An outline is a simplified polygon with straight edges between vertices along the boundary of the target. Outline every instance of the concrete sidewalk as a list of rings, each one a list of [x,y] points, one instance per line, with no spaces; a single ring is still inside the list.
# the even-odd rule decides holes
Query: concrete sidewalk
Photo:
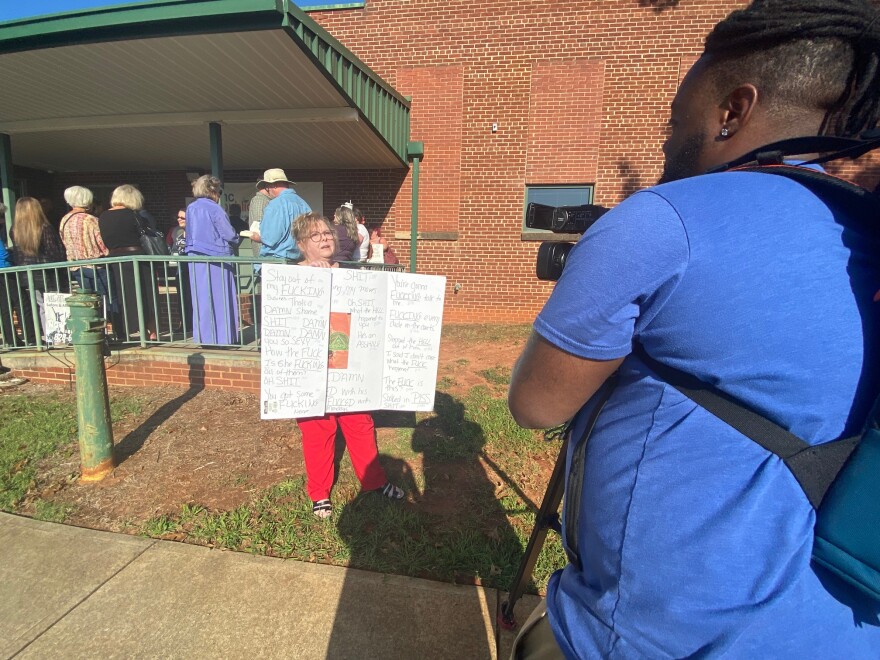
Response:
[[[507,657],[514,633],[496,630],[496,612],[503,595],[497,591],[239,553],[52,524],[0,513],[0,658],[128,658],[135,657],[198,658],[280,657],[300,659],[475,659]],[[539,599],[532,596],[521,600],[515,614],[523,622]]]

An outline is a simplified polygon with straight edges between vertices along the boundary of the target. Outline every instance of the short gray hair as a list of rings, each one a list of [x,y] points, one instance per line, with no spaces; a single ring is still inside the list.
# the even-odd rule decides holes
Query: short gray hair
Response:
[[[72,208],[76,207],[85,209],[91,207],[94,199],[92,191],[82,186],[73,186],[68,188],[64,192],[64,198],[67,204]]]
[[[143,209],[144,205],[144,198],[142,193],[135,187],[129,184],[124,184],[119,186],[113,191],[110,202],[111,206],[122,206],[131,210],[138,211]]]
[[[197,198],[202,198],[219,199],[222,189],[222,182],[217,178],[207,174],[201,176],[192,183],[193,196]]]

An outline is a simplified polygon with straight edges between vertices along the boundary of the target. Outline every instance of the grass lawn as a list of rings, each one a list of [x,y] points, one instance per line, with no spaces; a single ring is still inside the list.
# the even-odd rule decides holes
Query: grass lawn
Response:
[[[241,455],[231,457],[224,466],[214,454],[199,468],[182,469],[174,478],[199,480],[215,467],[227,470],[219,487],[246,493],[232,505],[211,505],[203,498],[172,499],[159,515],[138,515],[124,509],[125,497],[112,491],[135,477],[116,469],[118,483],[102,486],[112,504],[87,517],[77,493],[96,491],[75,483],[78,458],[74,401],[53,391],[5,392],[0,399],[0,508],[49,520],[70,522],[239,551],[507,589],[518,566],[559,449],[558,442],[546,442],[540,433],[520,429],[507,412],[506,395],[512,361],[528,332],[521,326],[461,326],[444,330],[444,341],[456,344],[441,360],[434,413],[376,413],[381,461],[392,480],[404,487],[408,497],[401,503],[388,502],[375,493],[361,494],[347,455],[340,455],[337,483],[333,492],[334,514],[329,520],[316,520],[305,492],[300,458],[292,455],[284,464],[299,467],[259,481],[252,472],[261,467],[258,453],[251,472],[243,470]],[[110,392],[114,426],[135,425],[150,415],[137,389],[115,388]],[[551,532],[534,571],[532,590],[543,591],[550,574],[566,562],[559,539]],[[151,428],[154,438],[172,437],[180,428],[181,442],[214,442],[213,438],[188,431],[185,406]],[[132,464],[139,456],[138,471],[170,469],[158,457],[147,461],[151,445],[146,443],[133,455]],[[211,390],[199,392],[200,419],[210,417]],[[502,346],[497,358],[474,359],[484,345],[487,351]],[[241,395],[241,408],[257,410],[258,404]]]

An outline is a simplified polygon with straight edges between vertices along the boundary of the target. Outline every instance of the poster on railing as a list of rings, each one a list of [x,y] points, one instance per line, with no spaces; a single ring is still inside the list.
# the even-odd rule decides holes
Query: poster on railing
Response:
[[[445,277],[400,273],[389,273],[388,308],[384,339],[385,349],[381,408],[389,410],[428,411],[433,409],[441,332],[442,315],[445,289]]]
[[[277,419],[320,416],[325,413],[327,378],[331,280],[330,270],[273,264],[264,264],[262,271],[262,294],[261,419]]]
[[[42,338],[48,347],[67,345],[71,343],[71,333],[66,324],[70,316],[70,309],[66,302],[71,294],[52,292],[44,292],[36,291],[36,299],[44,333]]]
[[[297,266],[272,265],[271,282],[265,274],[263,281],[262,389],[261,414],[265,419],[312,416],[332,412],[350,412],[382,409],[414,411],[427,411],[433,408],[439,351],[445,283],[445,277],[353,269],[316,269]],[[317,271],[331,279],[320,305],[309,297],[310,320],[309,327],[291,331],[295,338],[283,332],[292,322],[271,319],[290,314],[291,303],[279,300],[278,275],[288,271],[311,273]],[[295,339],[312,347],[311,356],[323,350],[325,358],[322,370],[315,361],[308,373],[297,373],[296,388],[307,393],[311,404],[319,397],[324,408],[309,407],[309,414],[296,413],[291,405],[272,404],[279,397],[273,391],[276,384],[289,379],[288,344]],[[323,315],[326,331],[320,344],[318,334],[299,333],[317,323],[318,315]],[[295,296],[298,290],[289,283],[286,290]]]

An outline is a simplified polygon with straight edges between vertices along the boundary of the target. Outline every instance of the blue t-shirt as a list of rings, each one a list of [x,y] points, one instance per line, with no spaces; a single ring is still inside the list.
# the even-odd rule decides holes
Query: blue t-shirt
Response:
[[[815,514],[791,473],[780,460],[659,380],[630,350],[636,338],[654,358],[707,381],[813,444],[858,431],[878,385],[880,314],[871,296],[880,288],[880,243],[874,223],[848,218],[841,209],[829,207],[796,182],[775,175],[740,172],[695,177],[638,192],[600,219],[573,248],[557,286],[535,323],[535,331],[558,347],[584,358],[605,360],[624,357],[618,386],[601,414],[587,448],[576,536],[582,569],[570,565],[552,577],[547,597],[551,626],[568,657],[603,658],[729,657],[736,658],[880,658],[880,627],[854,622],[854,611],[831,597],[810,564]],[[590,411],[590,403],[581,411],[572,436],[572,450]]]
[[[261,257],[276,257],[297,260],[301,260],[301,254],[291,233],[292,224],[296,217],[311,210],[308,204],[291,189],[286,189],[269,202],[265,209],[260,223]]]
[[[8,267],[12,264],[10,264],[8,252],[6,246],[0,241],[0,268]]]

